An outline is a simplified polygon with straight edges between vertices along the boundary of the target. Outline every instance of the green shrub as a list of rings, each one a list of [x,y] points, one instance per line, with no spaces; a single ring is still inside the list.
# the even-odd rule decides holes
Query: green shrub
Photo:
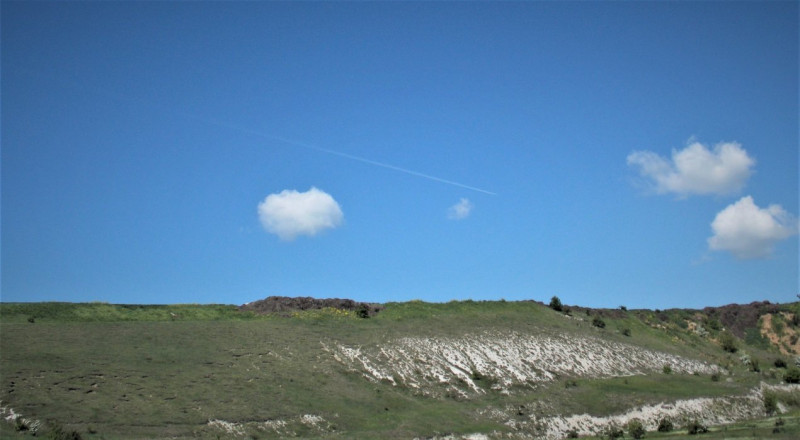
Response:
[[[787,368],[787,361],[782,358],[776,358],[774,362],[774,366],[777,368]]]
[[[45,436],[46,439],[51,440],[82,440],[82,436],[79,432],[72,430],[68,430],[63,427],[60,423],[51,421],[48,424],[50,427]]]
[[[552,296],[549,306],[552,309],[559,312],[563,311],[563,306],[560,299],[556,296]]]
[[[711,374],[711,380],[714,382],[718,382],[720,379],[720,373],[716,372]]]
[[[567,432],[567,438],[573,439],[575,438],[579,438],[579,435],[577,431],[578,430],[572,429]]]
[[[668,364],[667,364],[663,366],[662,370],[664,374],[670,374],[672,373],[672,369],[670,365]]]
[[[771,326],[774,333],[780,336],[783,332],[785,325],[783,317],[779,313],[772,316]]]
[[[769,349],[770,343],[768,339],[762,336],[758,328],[749,328],[745,330],[745,344],[749,345],[764,349]]]
[[[800,368],[794,366],[789,368],[788,368],[784,374],[784,381],[787,383],[800,383]]]
[[[623,429],[613,424],[609,425],[606,431],[605,436],[609,439],[615,439],[620,438],[624,436],[624,432]]]
[[[605,328],[606,324],[600,317],[595,317],[592,322],[592,325],[599,328]]]
[[[763,396],[763,402],[766,414],[771,415],[775,413],[778,409],[778,405],[777,396],[773,393],[766,392]]]
[[[758,359],[752,358],[749,365],[751,371],[754,372],[760,372],[760,368]]]
[[[631,336],[631,330],[629,328],[625,328],[621,330],[621,333],[625,336]]]
[[[31,428],[30,427],[27,421],[21,417],[17,416],[14,420],[14,427],[17,432],[22,432],[27,431]]]
[[[687,431],[689,435],[703,434],[708,432],[708,428],[697,420],[692,420],[687,426]]]
[[[658,426],[657,428],[658,432],[670,432],[674,429],[674,425],[672,421],[667,418],[663,418],[659,420]]]
[[[726,351],[731,353],[735,353],[738,349],[735,337],[730,332],[726,331],[721,333],[719,337],[719,341],[722,348]]]
[[[630,436],[635,439],[640,439],[644,438],[646,431],[642,423],[639,419],[632,419],[627,425],[627,429]]]

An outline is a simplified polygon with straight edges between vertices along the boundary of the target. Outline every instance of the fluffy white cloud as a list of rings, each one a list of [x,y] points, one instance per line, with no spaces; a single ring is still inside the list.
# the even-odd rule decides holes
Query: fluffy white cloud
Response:
[[[739,144],[734,142],[716,144],[711,151],[704,144],[694,141],[682,150],[673,150],[671,160],[649,151],[635,151],[627,157],[628,166],[637,166],[641,175],[651,180],[657,193],[675,193],[683,197],[693,194],[730,194],[739,191],[745,184],[751,173],[755,162]]]
[[[449,208],[448,213],[448,218],[456,220],[460,220],[465,218],[469,216],[473,208],[473,204],[469,200],[465,198],[461,198],[459,202]]]
[[[277,235],[283,240],[291,241],[300,235],[314,236],[320,231],[341,225],[343,221],[343,213],[338,203],[328,194],[312,186],[307,192],[299,192],[295,190],[285,190],[279,193],[268,195],[258,206],[259,218],[264,228],[269,232]]]
[[[779,205],[771,205],[766,208],[760,208],[754,204],[752,196],[746,196],[719,212],[711,224],[714,235],[707,240],[711,250],[728,251],[740,259],[761,258],[769,256],[777,242],[798,233],[798,222]]]

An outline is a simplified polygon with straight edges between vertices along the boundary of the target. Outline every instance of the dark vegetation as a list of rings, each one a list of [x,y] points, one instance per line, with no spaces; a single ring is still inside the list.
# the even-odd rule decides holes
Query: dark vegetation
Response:
[[[315,310],[329,308],[356,312],[360,318],[367,318],[376,315],[379,311],[383,309],[383,305],[359,302],[349,299],[340,299],[336,298],[328,299],[317,299],[309,297],[294,297],[272,296],[265,299],[256,301],[240,306],[239,309],[243,311],[248,311],[260,314],[271,313],[287,314],[294,311]]]

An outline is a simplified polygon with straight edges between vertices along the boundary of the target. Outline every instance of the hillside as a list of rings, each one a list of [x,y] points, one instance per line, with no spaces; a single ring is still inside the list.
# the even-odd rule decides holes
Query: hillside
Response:
[[[0,304],[0,412],[7,423],[0,423],[0,437],[78,434],[82,438],[487,438],[564,438],[572,435],[599,436],[638,420],[650,439],[687,431],[693,422],[711,427],[710,439],[716,430],[763,432],[771,438],[796,438],[800,433],[800,389],[783,381],[795,372],[800,304],[757,303],[696,310],[598,310],[564,306],[560,312],[533,301],[365,304],[347,300],[270,298],[239,307],[227,305],[172,305],[166,306],[56,303]],[[667,420],[674,426],[674,433],[656,432]]]

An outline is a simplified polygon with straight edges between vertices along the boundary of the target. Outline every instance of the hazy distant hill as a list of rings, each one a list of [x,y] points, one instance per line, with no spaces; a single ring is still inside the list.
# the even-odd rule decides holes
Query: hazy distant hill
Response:
[[[710,438],[724,435],[713,428],[726,424],[727,434],[741,430],[778,439],[799,436],[800,390],[785,381],[800,380],[800,371],[795,368],[800,327],[800,304],[757,303],[696,310],[599,310],[570,306],[552,307],[533,301],[452,302],[438,305],[419,301],[378,305],[345,300],[273,297],[238,307],[230,305],[133,305],[50,303],[0,304],[0,411],[6,420],[0,429],[1,437],[33,435],[60,438],[425,438],[563,438],[574,435],[607,435],[619,427],[630,437],[639,424],[649,439],[671,434],[657,432],[670,424],[685,435],[691,427],[711,426]]]

